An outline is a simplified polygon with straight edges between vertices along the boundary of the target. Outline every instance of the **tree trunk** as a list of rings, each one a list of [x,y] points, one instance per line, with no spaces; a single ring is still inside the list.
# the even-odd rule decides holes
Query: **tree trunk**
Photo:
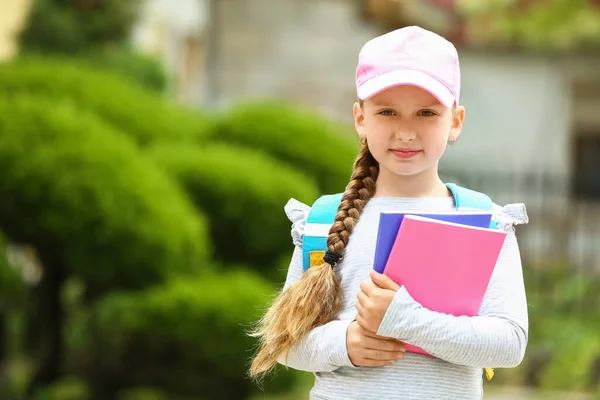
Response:
[[[8,339],[9,335],[8,334],[8,326],[7,322],[8,316],[6,312],[0,312],[0,366],[5,362],[8,355],[8,344],[9,346]]]
[[[37,367],[33,378],[28,389],[28,394],[32,395],[39,389],[58,380],[61,376],[64,347],[63,343],[62,330],[64,319],[64,312],[61,300],[61,291],[66,279],[66,275],[58,263],[44,263],[44,271],[42,279],[34,291],[34,304],[33,317],[36,327],[40,329],[36,334],[36,344],[35,348]]]
[[[5,387],[7,375],[6,374],[6,367],[9,353],[8,332],[8,324],[7,322],[8,316],[6,312],[2,311],[0,314],[0,387]]]

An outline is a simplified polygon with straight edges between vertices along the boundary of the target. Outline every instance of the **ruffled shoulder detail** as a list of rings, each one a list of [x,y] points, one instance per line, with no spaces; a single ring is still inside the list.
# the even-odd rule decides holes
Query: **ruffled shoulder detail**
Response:
[[[521,203],[514,203],[509,205],[501,206],[494,204],[492,219],[496,222],[497,229],[503,230],[507,232],[514,231],[514,225],[520,225],[527,224],[529,221],[525,204]]]
[[[288,202],[284,207],[285,212],[289,220],[292,222],[291,233],[293,243],[297,246],[301,246],[304,233],[305,226],[308,215],[311,209],[311,207],[297,200],[292,198]]]

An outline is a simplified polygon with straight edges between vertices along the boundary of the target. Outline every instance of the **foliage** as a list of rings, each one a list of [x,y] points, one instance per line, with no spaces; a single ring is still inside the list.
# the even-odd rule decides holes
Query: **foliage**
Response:
[[[0,92],[9,96],[17,94],[30,94],[48,97],[56,101],[68,99],[84,110],[90,111],[131,137],[141,146],[158,141],[199,141],[212,132],[213,126],[209,118],[197,111],[190,110],[170,104],[157,94],[149,92],[142,87],[110,72],[94,69],[84,62],[61,58],[41,58],[33,56],[27,56],[15,62],[0,66]]]
[[[137,16],[140,0],[130,0],[126,1],[118,0],[34,0],[25,29],[21,33],[19,39],[22,47],[27,51],[40,51],[48,53],[54,53],[75,54],[91,48],[103,46],[109,44],[117,44],[126,41]]]
[[[554,342],[561,348],[555,351],[550,363],[542,367],[540,373],[541,379],[540,386],[547,389],[570,390],[587,390],[594,389],[593,385],[598,379],[591,379],[595,374],[595,369],[600,358],[600,337],[598,333],[598,324],[592,327],[586,322],[570,320],[566,325],[563,320],[560,325],[555,325],[556,330]],[[552,329],[551,325],[546,327]]]
[[[312,112],[294,107],[288,104],[267,102],[259,102],[238,105],[220,119],[217,125],[214,140],[252,147],[267,152],[282,161],[303,171],[319,183],[319,189],[324,193],[334,193],[343,191],[350,178],[354,161],[358,153],[358,140],[353,138],[351,127],[337,125]]]
[[[291,255],[293,247],[290,235],[291,223],[284,213],[283,207],[291,197],[310,204],[317,198],[318,192],[313,181],[291,167],[256,150],[230,145],[213,144],[195,147],[184,145],[157,146],[149,151],[157,163],[175,176],[182,184],[198,206],[210,218],[211,236],[215,243],[215,259],[225,262],[244,263],[251,265],[263,274],[280,282],[282,273],[274,265],[278,257]]]
[[[573,49],[597,48],[600,43],[600,8],[597,2],[590,0],[559,0],[541,1],[491,0],[487,1],[471,0],[458,0],[457,5],[459,12],[465,16],[466,23],[473,35],[486,36],[493,43],[500,45],[513,44],[528,50],[541,51],[565,51]]]
[[[125,387],[149,386],[160,387],[173,396],[190,396],[199,394],[211,399],[244,399],[256,389],[245,376],[254,341],[246,333],[274,292],[274,288],[256,275],[241,268],[230,271],[195,279],[176,279],[159,286],[151,287],[139,293],[111,293],[98,303],[90,318],[97,330],[95,343],[96,357],[84,370],[96,387],[108,388],[113,385]],[[276,383],[287,388],[289,380],[283,379]]]
[[[600,376],[600,324],[599,301],[594,289],[600,284],[600,278],[575,272],[565,264],[561,265],[549,265],[542,269],[530,269],[525,267],[525,278],[529,308],[529,339],[527,351],[522,365],[512,370],[498,370],[493,382],[539,387],[543,389],[564,391],[573,390],[583,391],[594,390],[594,384]]]
[[[72,377],[66,377],[55,383],[37,392],[34,400],[85,400],[89,399],[89,391],[85,383],[79,379]]]
[[[0,311],[5,311],[18,305],[22,305],[22,303],[27,287],[19,271],[9,264],[8,255],[8,249],[6,239],[0,230]]]
[[[126,389],[120,392],[116,400],[192,400],[191,398],[175,397],[173,395],[154,389],[150,387],[138,387],[130,389]],[[209,399],[203,398],[194,397],[193,400],[207,400]]]
[[[88,52],[81,56],[81,60],[89,65],[89,69],[100,69],[110,71],[128,78],[149,90],[160,93],[167,89],[169,80],[165,69],[159,60],[132,49],[122,46],[117,47],[112,47]]]
[[[170,274],[187,271],[201,271],[210,248],[205,222],[195,211],[180,188],[160,169],[137,149],[125,136],[88,113],[82,112],[71,104],[32,97],[16,97],[9,99],[0,99],[0,169],[5,172],[0,176],[0,225],[9,236],[19,242],[32,244],[38,248],[43,262],[58,260],[73,273],[84,277],[89,290],[111,290],[117,287],[140,287],[159,280]]]

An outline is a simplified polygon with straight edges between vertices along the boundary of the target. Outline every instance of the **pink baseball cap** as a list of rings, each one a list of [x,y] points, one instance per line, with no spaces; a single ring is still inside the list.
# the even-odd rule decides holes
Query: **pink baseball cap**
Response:
[[[460,91],[460,74],[458,54],[454,45],[444,38],[432,32],[416,26],[409,26],[388,33],[368,41],[361,50],[356,73],[356,84],[358,99],[365,100],[391,87],[401,85],[411,85],[419,87],[429,92],[447,107],[458,104]]]

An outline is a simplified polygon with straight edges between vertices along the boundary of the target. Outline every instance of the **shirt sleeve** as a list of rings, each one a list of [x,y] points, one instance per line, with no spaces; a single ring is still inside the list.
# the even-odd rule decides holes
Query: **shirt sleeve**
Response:
[[[303,338],[293,345],[287,356],[283,356],[278,359],[279,363],[294,369],[311,372],[331,372],[343,366],[353,366],[349,358],[346,346],[346,334],[348,327],[352,321],[348,320],[335,320],[313,329]],[[287,289],[291,285],[300,280],[303,274],[302,251],[302,237],[304,233],[304,228],[310,207],[291,198],[285,207],[286,214],[292,223],[292,240],[295,246],[294,252],[290,264],[285,284],[283,290]]]
[[[454,316],[428,310],[413,299],[403,286],[397,293],[384,316],[377,334],[382,336],[393,337],[419,347],[436,357],[451,363],[482,368],[510,368],[520,364],[524,356],[528,339],[528,312],[520,253],[513,225],[528,222],[526,211],[523,205],[510,205],[502,208],[496,207],[494,219],[497,223],[497,228],[507,231],[507,236],[480,308],[478,317]]]

